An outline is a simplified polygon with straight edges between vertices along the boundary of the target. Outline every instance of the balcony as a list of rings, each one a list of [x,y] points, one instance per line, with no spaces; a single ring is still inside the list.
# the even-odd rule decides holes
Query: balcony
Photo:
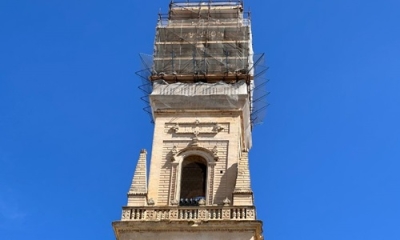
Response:
[[[189,207],[123,207],[122,216],[122,221],[160,221],[164,220],[171,221],[195,221],[202,220],[200,221],[219,220],[231,220],[242,221],[247,220],[251,221],[256,219],[254,207],[244,207],[236,206],[238,207],[226,206],[211,206]]]

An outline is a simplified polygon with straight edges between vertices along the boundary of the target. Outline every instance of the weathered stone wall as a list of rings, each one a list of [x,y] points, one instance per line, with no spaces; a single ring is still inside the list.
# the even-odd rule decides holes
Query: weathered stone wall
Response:
[[[213,154],[214,160],[210,161],[208,175],[208,180],[207,189],[210,191],[208,195],[212,199],[207,199],[207,205],[216,204],[221,204],[226,197],[230,198],[235,186],[237,171],[237,166],[242,143],[241,117],[240,112],[203,113],[202,112],[181,114],[177,113],[163,113],[156,116],[150,172],[148,199],[152,198],[158,206],[169,205],[171,200],[179,198],[179,192],[180,164],[179,160],[174,160],[174,156],[179,157],[181,151],[200,148],[207,150],[209,155]]]

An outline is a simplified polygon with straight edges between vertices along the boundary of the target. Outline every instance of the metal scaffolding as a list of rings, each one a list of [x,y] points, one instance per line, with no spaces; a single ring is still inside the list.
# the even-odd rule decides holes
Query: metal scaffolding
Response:
[[[251,105],[251,112],[256,115],[251,117],[253,125],[262,121],[261,115],[265,110],[266,105],[265,100],[265,83],[268,81],[264,78],[266,69],[264,65],[264,55],[254,55],[252,44],[250,13],[243,11],[243,1],[220,1],[211,0],[194,2],[184,1],[171,1],[168,14],[159,14],[154,47],[154,52],[152,56],[140,54],[143,70],[136,72],[143,80],[143,84],[140,88],[147,95],[141,99],[148,103],[148,96],[152,90],[153,82],[162,80],[169,84],[178,83],[193,83],[200,82],[213,84],[220,81],[229,84],[245,81],[248,86]],[[151,112],[150,108],[146,106],[145,111]]]
[[[151,80],[157,80],[162,79],[168,82],[174,82],[178,81],[183,82],[202,81],[207,82],[226,81],[231,82],[241,80],[251,80],[250,67],[251,69],[252,56],[251,35],[249,14],[245,17],[241,3],[237,1],[233,2],[213,2],[209,1],[205,2],[200,1],[195,3],[187,2],[170,2],[169,14],[159,14],[159,20],[157,25],[154,52],[154,63]]]

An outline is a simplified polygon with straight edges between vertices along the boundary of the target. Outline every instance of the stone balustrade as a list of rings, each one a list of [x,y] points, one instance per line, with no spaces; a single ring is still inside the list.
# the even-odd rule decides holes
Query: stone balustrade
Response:
[[[122,221],[154,221],[167,220],[173,221],[175,220],[180,221],[211,220],[255,220],[255,207],[238,207],[212,206],[188,207],[157,207],[149,206],[147,207],[124,207],[122,213]]]

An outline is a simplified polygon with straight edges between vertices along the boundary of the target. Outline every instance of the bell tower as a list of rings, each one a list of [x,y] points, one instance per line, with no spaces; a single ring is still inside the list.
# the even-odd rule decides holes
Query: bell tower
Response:
[[[189,1],[171,1],[168,14],[160,14],[156,32],[153,59],[145,71],[149,89],[149,104],[154,125],[154,132],[150,164],[149,178],[147,177],[146,150],[141,150],[128,196],[127,206],[123,207],[121,220],[112,223],[117,240],[146,239],[162,239],[166,240],[185,239],[203,239],[258,240],[262,239],[262,222],[257,220],[250,180],[248,151],[251,147],[252,120],[251,115],[254,110],[253,100],[255,63],[252,45],[252,36],[249,14],[243,11],[243,1]]]

